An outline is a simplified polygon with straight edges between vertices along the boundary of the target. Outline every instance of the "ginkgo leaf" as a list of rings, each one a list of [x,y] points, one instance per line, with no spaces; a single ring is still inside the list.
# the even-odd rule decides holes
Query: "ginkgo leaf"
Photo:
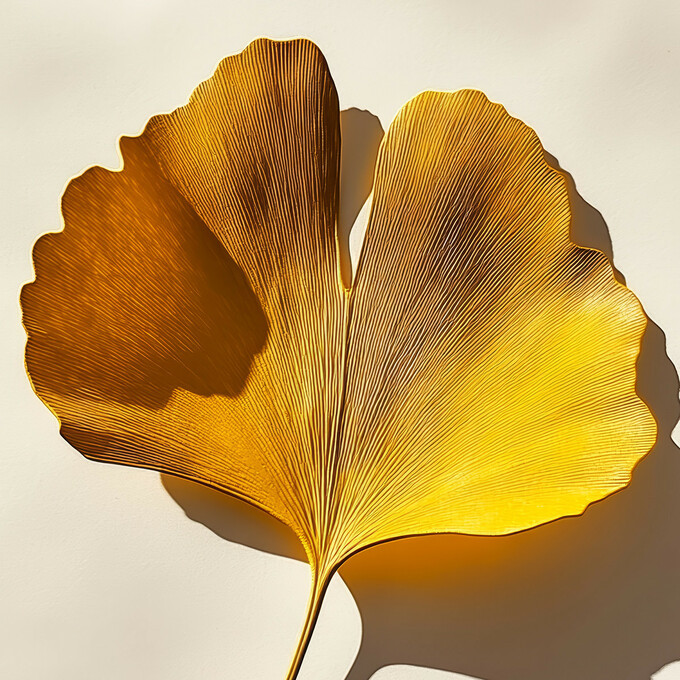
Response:
[[[36,279],[22,290],[28,370],[35,390],[60,420],[62,435],[88,458],[158,470],[198,481],[255,504],[292,527],[304,546],[314,575],[306,622],[287,678],[296,678],[329,579],[343,561],[366,546],[403,536],[439,532],[503,535],[583,511],[587,505],[625,486],[637,461],[653,446],[656,430],[651,414],[635,392],[635,364],[646,319],[635,296],[617,281],[604,254],[575,246],[569,239],[570,213],[564,178],[547,164],[535,133],[479,92],[424,93],[407,104],[394,121],[380,148],[369,222],[355,281],[347,289],[341,276],[337,229],[340,133],[337,95],[324,59],[312,42],[257,40],[239,55],[227,58],[178,111],[152,118],[140,136],[121,139],[122,170],[92,168],[70,182],[62,198],[63,231],[41,236],[34,249]]]

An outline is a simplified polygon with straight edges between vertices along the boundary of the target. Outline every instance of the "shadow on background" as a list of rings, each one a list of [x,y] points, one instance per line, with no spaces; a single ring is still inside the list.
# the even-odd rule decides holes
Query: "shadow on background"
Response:
[[[383,665],[408,664],[453,671],[488,680],[645,680],[667,663],[680,658],[680,456],[669,436],[680,415],[677,374],[665,351],[663,332],[650,320],[638,362],[638,390],[660,424],[658,442],[650,454],[637,466],[630,487],[590,507],[581,517],[567,518],[507,537],[432,536],[404,539],[375,546],[351,558],[339,571],[362,612],[363,644],[346,680],[366,680]],[[228,540],[296,559],[305,558],[291,531],[261,511],[202,486],[165,476],[162,483],[189,516]],[[572,239],[581,245],[599,248],[611,259],[612,248],[607,227],[600,213],[581,198],[570,175],[566,174],[573,213]],[[375,117],[367,112],[356,112],[352,124],[366,130],[356,138],[372,140]],[[373,148],[367,150],[369,162],[376,162]],[[548,162],[558,169],[557,160],[547,155]]]
[[[338,216],[338,237],[340,264],[343,281],[348,287],[352,279],[352,269],[349,245],[349,238],[351,230],[361,209],[371,192],[378,150],[384,132],[379,119],[368,111],[351,108],[340,113],[341,140],[340,197]]]

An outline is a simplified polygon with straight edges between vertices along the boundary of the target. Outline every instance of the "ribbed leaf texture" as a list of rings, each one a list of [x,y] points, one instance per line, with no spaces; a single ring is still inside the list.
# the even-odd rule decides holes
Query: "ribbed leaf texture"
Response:
[[[393,122],[379,152],[370,217],[356,276],[349,289],[342,284],[336,231],[340,145],[338,99],[324,58],[312,42],[257,40],[239,55],[227,58],[181,109],[152,118],[140,136],[121,138],[122,171],[91,168],[70,182],[62,198],[64,230],[42,236],[34,247],[36,280],[23,288],[22,302],[28,337],[26,364],[36,392],[60,420],[62,435],[88,458],[158,470],[198,481],[253,503],[292,527],[304,545],[314,574],[308,616],[288,677],[296,677],[328,580],[343,560],[371,544],[408,535],[443,532],[497,535],[523,530],[582,510],[628,483],[633,467],[655,442],[655,422],[635,391],[635,364],[646,319],[635,296],[616,280],[605,255],[570,242],[570,211],[564,177],[545,162],[543,148],[533,131],[477,91],[425,92],[408,103]]]

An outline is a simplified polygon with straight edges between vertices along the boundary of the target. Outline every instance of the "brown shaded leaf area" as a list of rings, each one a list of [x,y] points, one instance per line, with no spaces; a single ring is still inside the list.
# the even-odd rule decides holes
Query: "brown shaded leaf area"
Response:
[[[430,533],[509,534],[571,514],[627,485],[634,466],[656,440],[655,422],[635,391],[635,363],[646,320],[637,299],[615,278],[606,256],[569,241],[570,211],[564,177],[545,162],[543,148],[533,131],[477,91],[423,92],[401,110],[380,146],[366,238],[353,282],[337,235],[340,138],[338,98],[324,58],[312,42],[257,40],[239,55],[227,58],[181,109],[151,119],[139,137],[121,139],[122,171],[92,168],[70,182],[62,199],[64,230],[42,236],[34,248],[36,279],[22,291],[28,370],[36,392],[60,420],[62,435],[88,458],[158,470],[195,480],[249,501],[291,526],[304,545],[314,575],[307,619],[288,677],[296,677],[328,579],[343,560],[369,545],[403,536]]]

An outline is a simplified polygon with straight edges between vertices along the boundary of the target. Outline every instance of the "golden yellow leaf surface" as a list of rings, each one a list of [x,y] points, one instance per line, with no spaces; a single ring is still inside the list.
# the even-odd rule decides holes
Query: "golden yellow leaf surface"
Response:
[[[345,558],[370,544],[407,535],[442,532],[504,535],[575,513],[628,484],[633,467],[655,442],[655,422],[635,391],[635,364],[646,319],[633,293],[616,281],[605,255],[570,242],[570,212],[564,178],[546,163],[542,146],[533,131],[477,91],[425,92],[408,103],[393,122],[379,152],[370,217],[356,277],[349,290],[342,284],[336,231],[340,148],[338,99],[325,60],[312,42],[257,40],[239,55],[227,58],[181,109],[152,118],[140,136],[121,138],[122,171],[92,168],[70,182],[62,198],[63,231],[42,236],[34,248],[36,280],[23,288],[22,302],[28,338],[26,363],[35,390],[60,420],[62,435],[88,458],[154,469],[199,481],[251,502],[288,524],[304,544],[314,575],[308,617],[288,678],[296,677],[328,578]]]

